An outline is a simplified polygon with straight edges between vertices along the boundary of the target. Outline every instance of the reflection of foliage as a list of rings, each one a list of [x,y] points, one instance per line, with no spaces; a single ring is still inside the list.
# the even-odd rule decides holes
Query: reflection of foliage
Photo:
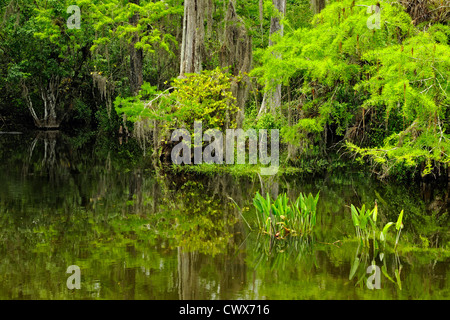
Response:
[[[448,247],[448,242],[450,234],[448,225],[449,225],[448,207],[447,203],[448,195],[446,191],[442,192],[438,187],[433,187],[427,184],[422,184],[421,189],[395,185],[380,185],[379,192],[374,192],[373,198],[364,201],[370,201],[375,197],[378,201],[381,208],[385,215],[385,222],[395,219],[399,211],[399,208],[403,208],[408,214],[408,223],[404,229],[410,232],[404,234],[405,238],[409,238],[409,242],[423,243],[419,236],[426,237],[431,247]],[[432,194],[433,198],[429,199]]]
[[[28,160],[28,148],[14,136],[10,142],[3,136],[0,141],[0,157],[2,161],[0,196],[0,299],[31,298],[67,299],[90,298],[135,299],[179,299],[179,262],[188,267],[183,275],[196,281],[195,287],[186,287],[186,291],[197,289],[202,299],[218,298],[332,299],[365,298],[448,298],[448,256],[447,189],[436,190],[428,197],[418,190],[408,191],[404,186],[379,184],[363,177],[333,175],[325,179],[301,180],[296,177],[276,181],[277,186],[292,198],[302,192],[315,194],[320,190],[321,200],[317,206],[318,215],[313,241],[311,237],[290,237],[280,240],[253,232],[247,233],[243,223],[235,223],[240,216],[230,205],[229,195],[244,209],[242,214],[251,226],[257,222],[254,210],[245,210],[252,205],[252,198],[259,186],[259,180],[242,177],[230,179],[195,175],[155,176],[136,169],[130,170],[130,162],[134,162],[133,149],[103,144],[103,140],[81,142],[75,146],[56,146],[57,158],[61,171],[52,185],[41,168],[44,151],[42,140],[36,146],[29,166],[31,175],[22,175],[23,162]],[[357,243],[353,238],[342,242],[342,248],[327,244],[355,233],[346,204],[353,203],[360,207],[364,203],[371,205],[374,198],[378,201],[378,219],[383,225],[388,221],[395,221],[400,207],[408,213],[398,254],[403,266],[402,272],[389,245],[383,259],[377,258],[376,263],[395,283],[383,274],[382,286],[392,290],[361,290],[348,280]],[[82,271],[82,290],[70,293],[65,286],[67,265],[78,264]],[[371,259],[369,254],[366,264],[364,255],[372,251],[367,250],[359,257],[361,261],[355,276],[364,276]],[[401,278],[402,291],[398,290],[396,268]],[[417,237],[424,248],[419,248],[414,241]],[[33,138],[21,137],[31,143]]]
[[[356,276],[357,280],[358,279],[355,285],[359,285],[362,289],[366,285],[369,289],[373,289],[372,283],[368,282],[368,268],[371,264],[374,268],[372,274],[379,277],[381,283],[381,274],[375,275],[378,270],[375,257],[374,256],[370,263],[370,257],[369,252],[363,250],[359,255],[360,246],[358,246],[353,262],[350,269],[349,280],[352,280]],[[393,270],[393,276],[389,274],[387,264],[389,257],[385,255],[383,251],[378,254],[379,263],[380,262],[384,265],[379,269],[386,279],[393,283],[402,291],[402,282],[400,277],[403,266],[397,253],[394,254],[393,261],[390,269]]]
[[[271,237],[263,237],[260,233],[258,236],[255,247],[256,257],[254,264],[256,269],[261,263],[267,263],[272,271],[273,269],[284,270],[291,264],[303,262],[311,266],[314,262],[314,241],[306,237],[292,237],[282,240]]]
[[[181,246],[186,251],[197,251],[213,255],[223,251],[227,246],[229,238],[233,235],[227,231],[231,227],[237,222],[236,216],[224,213],[223,209],[225,205],[224,199],[217,197],[204,197],[206,191],[201,183],[192,181],[181,186],[180,190],[175,191],[172,198],[167,203],[162,205],[161,210],[150,218],[155,222],[154,228],[159,232],[163,232],[170,238],[175,240],[174,246]],[[232,210],[230,206],[228,210]]]

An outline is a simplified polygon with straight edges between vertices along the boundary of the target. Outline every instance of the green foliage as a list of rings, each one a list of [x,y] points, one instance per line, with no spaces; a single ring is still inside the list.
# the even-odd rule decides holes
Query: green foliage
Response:
[[[29,89],[30,97],[34,107],[39,115],[43,102],[41,98],[42,92],[46,90],[50,79],[59,79],[56,84],[60,93],[57,106],[60,110],[71,103],[74,83],[80,80],[81,74],[88,58],[82,51],[88,44],[89,40],[93,33],[89,29],[83,30],[69,30],[66,25],[65,20],[69,16],[66,11],[70,1],[12,1],[0,9],[3,19],[0,28],[0,66],[2,70],[0,84],[1,90],[5,90],[6,94],[4,98],[13,97],[17,99],[16,105],[25,104],[22,99],[22,89],[25,84]],[[5,82],[3,83],[3,72],[5,72]]]
[[[108,134],[109,137],[111,137],[111,134],[115,134],[117,129],[123,121],[118,116],[113,114],[110,117],[105,107],[101,109],[97,110],[95,114],[95,118],[97,126],[99,132],[103,132]]]
[[[42,106],[41,93],[45,89],[50,79],[56,78],[60,79],[57,90],[61,91],[59,97],[58,110],[73,104],[75,96],[91,107],[91,112],[96,112],[96,105],[109,109],[114,93],[129,94],[130,52],[131,40],[136,49],[143,51],[143,70],[144,80],[148,80],[160,88],[165,80],[173,76],[173,61],[177,59],[174,53],[177,49],[176,32],[178,21],[184,11],[182,5],[177,0],[157,1],[140,0],[137,5],[129,1],[87,1],[83,0],[67,1],[20,1],[7,1],[0,6],[0,13],[3,19],[0,25],[0,90],[6,90],[5,100],[17,99],[19,104],[25,104],[22,98],[23,85],[27,86],[33,106],[40,115]],[[66,23],[71,13],[65,12],[70,5],[78,5],[81,10],[81,28],[69,29]],[[98,95],[92,100],[93,75],[101,75],[102,84]],[[76,124],[81,125],[79,118],[74,118]],[[132,23],[132,16],[139,18]],[[70,114],[77,117],[79,113]]]
[[[236,11],[252,38],[253,43],[252,100],[246,110],[248,117],[244,122],[246,127],[281,130],[282,147],[289,143],[293,147],[288,160],[312,166],[320,164],[329,148],[341,140],[358,161],[368,161],[380,177],[396,176],[405,178],[412,174],[431,175],[448,168],[450,147],[448,132],[449,128],[450,28],[445,18],[447,14],[434,1],[427,10],[429,18],[420,16],[418,21],[412,5],[406,8],[398,2],[381,1],[380,29],[367,28],[367,3],[351,0],[329,1],[321,13],[313,16],[309,0],[286,1],[286,16],[281,19],[285,34],[272,35],[273,46],[268,47],[271,19],[279,15],[270,0],[260,2],[243,0],[236,3]],[[28,112],[22,93],[24,84],[29,90],[31,100],[39,115],[43,106],[41,95],[52,77],[59,78],[59,112],[74,104],[73,121],[87,125],[92,114],[103,115],[118,94],[115,111],[126,114],[131,123],[156,120],[164,135],[174,128],[192,128],[194,120],[201,120],[205,128],[229,129],[235,126],[236,111],[230,83],[242,80],[218,70],[222,43],[220,39],[227,8],[227,1],[214,1],[213,9],[205,15],[205,47],[203,69],[210,69],[198,75],[188,75],[183,79],[174,79],[179,73],[179,46],[183,5],[179,0],[154,1],[146,0],[134,1],[122,0],[28,1],[2,1],[0,9],[3,19],[0,25],[0,89],[8,106],[1,109],[2,117],[17,114],[8,110],[10,104],[19,107],[17,112]],[[257,107],[262,97],[259,89],[269,83],[273,86],[283,84],[283,107],[274,114],[266,114],[256,120]],[[142,71],[144,84],[138,96],[129,89],[133,49],[142,50]],[[70,14],[65,11],[70,4],[81,7],[81,29],[67,29],[66,22]],[[102,126],[111,128],[118,124],[114,114],[110,121],[97,117]],[[100,90],[92,95],[92,85]]]
[[[379,235],[377,235],[378,230],[377,227],[378,207],[376,202],[374,208],[371,210],[364,205],[360,208],[356,208],[352,203],[351,206],[351,213],[353,224],[355,228],[357,236],[361,243],[366,247],[370,247],[370,239],[372,235],[374,250],[378,250],[378,238],[385,249],[387,238],[387,233],[390,227],[395,225],[397,232],[394,248],[397,247],[401,231],[403,228],[403,216],[404,212],[403,209],[399,215],[396,223],[392,222],[386,223],[379,233]]]
[[[164,70],[160,70],[166,63],[166,59],[171,60],[176,58],[174,53],[178,48],[178,43],[174,34],[177,27],[177,21],[183,13],[183,7],[175,0],[163,1],[154,1],[140,0],[137,4],[130,1],[117,0],[92,2],[83,0],[78,3],[84,13],[88,13],[88,15],[83,14],[83,21],[95,31],[95,36],[91,44],[90,49],[93,54],[93,64],[95,72],[102,72],[111,82],[116,90],[123,95],[131,95],[129,88],[129,73],[130,51],[128,47],[133,42],[134,48],[142,51],[144,65],[142,69],[144,80],[154,80],[155,67],[159,73],[158,77],[162,79],[173,75],[166,75]],[[154,85],[163,85],[152,81]]]
[[[147,83],[143,85],[140,93],[136,96],[125,98],[117,97],[114,103],[117,114],[125,113],[130,121],[135,122],[150,119],[157,120],[163,130],[163,134],[178,128],[186,128],[193,132],[194,121],[202,121],[203,130],[218,128],[223,130],[236,127],[236,119],[235,115],[238,110],[235,104],[235,99],[231,93],[231,82],[240,81],[242,77],[234,77],[218,68],[210,71],[204,71],[199,74],[188,74],[183,78],[174,79],[169,90],[161,92]]]
[[[172,84],[175,89],[171,96],[175,102],[172,111],[175,116],[175,121],[171,124],[173,128],[179,128],[183,127],[192,128],[195,121],[202,121],[203,128],[221,128],[222,130],[226,128],[236,128],[235,114],[238,110],[235,104],[235,98],[232,94],[231,89],[232,82],[237,82],[241,81],[241,77],[234,77],[218,68],[210,71],[204,71],[199,74],[189,74],[184,78],[174,80]]]
[[[370,243],[368,242],[370,233],[369,226],[369,222],[373,226],[374,220],[370,217],[373,216],[373,210],[366,209],[365,204],[359,209],[355,208],[352,203],[351,208],[351,212],[353,224],[355,226],[357,235],[360,240],[367,245]]]
[[[294,236],[299,235],[306,235],[311,234],[316,223],[316,214],[317,204],[319,197],[319,192],[314,198],[311,193],[307,196],[301,193],[294,203],[289,200],[286,194],[279,195],[276,200],[272,200],[268,193],[265,199],[257,192],[253,200],[256,210],[259,228],[266,233],[277,238],[284,238],[289,234]]]
[[[448,123],[450,64],[450,50],[448,42],[450,30],[449,25],[435,24],[426,29],[415,28],[410,17],[398,3],[381,2],[381,28],[370,30],[367,26],[367,7],[350,0],[331,3],[314,18],[311,27],[306,26],[298,29],[285,28],[285,35],[277,40],[275,45],[255,54],[264,62],[251,72],[262,83],[281,84],[288,86],[300,82],[295,88],[294,96],[300,98],[302,113],[299,119],[290,127],[284,128],[282,135],[284,142],[299,145],[299,141],[320,142],[326,124],[333,127],[337,136],[344,137],[351,151],[373,160],[377,163],[386,162],[380,173],[384,176],[398,172],[400,162],[410,173],[416,167],[425,165],[422,175],[430,174],[432,168],[443,164],[447,166],[449,150]]]
[[[87,122],[85,123],[89,124],[91,119],[92,113],[92,109],[82,101],[79,99],[75,99],[73,105],[74,112],[73,119],[73,120],[78,121]]]
[[[126,97],[117,96],[114,102],[114,106],[117,113],[122,114],[123,113],[127,115],[127,119],[132,122],[142,121],[143,119],[152,117],[154,114],[151,109],[147,107],[148,105],[145,100],[159,93],[156,87],[150,85],[149,83],[145,82],[142,86],[140,91],[136,96]]]
[[[272,129],[281,129],[283,123],[283,119],[277,117],[270,113],[265,113],[259,118],[253,128],[258,130],[261,129],[271,130]]]
[[[113,38],[123,39],[130,43],[134,37],[138,36],[139,40],[135,44],[135,49],[142,49],[147,52],[154,52],[154,47],[159,46],[165,50],[168,54],[173,54],[170,42],[176,45],[176,40],[171,34],[163,32],[160,28],[156,27],[157,23],[162,19],[170,15],[179,15],[183,13],[183,8],[179,5],[172,5],[173,1],[166,2],[164,1],[149,1],[141,0],[138,4],[126,1],[116,0],[94,4],[90,1],[80,1],[80,5],[93,12],[93,26],[100,36],[95,40],[91,50],[94,51],[101,46],[107,47]],[[135,26],[129,23],[130,19],[134,14],[138,14],[139,18]],[[150,28],[147,26],[156,26]]]
[[[423,176],[430,174],[434,166],[441,164],[446,168],[450,160],[449,158],[450,146],[448,139],[445,134],[440,135],[430,129],[424,131],[418,130],[416,121],[411,128],[415,128],[414,132],[403,131],[397,134],[393,134],[385,139],[385,145],[378,148],[362,148],[349,142],[346,143],[348,148],[354,153],[359,156],[361,160],[367,157],[373,161],[375,167],[381,168],[380,175],[383,177],[399,168],[413,172],[422,169],[420,173]]]

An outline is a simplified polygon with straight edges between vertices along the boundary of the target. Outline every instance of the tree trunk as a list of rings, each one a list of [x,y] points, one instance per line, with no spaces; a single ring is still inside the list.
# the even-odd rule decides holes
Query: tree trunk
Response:
[[[199,277],[198,273],[199,269],[199,256],[198,252],[184,252],[182,247],[177,247],[178,269],[178,280],[179,300],[193,300],[201,298],[201,290],[199,290]]]
[[[314,14],[316,14],[320,13],[321,10],[325,8],[325,0],[311,0],[311,10],[312,10]]]
[[[202,64],[204,52],[204,46],[205,30],[204,25],[205,13],[205,9],[211,0],[185,0],[184,5],[183,30],[181,53],[180,76],[183,77],[185,73],[198,73],[202,71]]]
[[[35,125],[40,128],[44,128],[48,129],[52,128],[55,129],[59,127],[61,119],[57,120],[56,107],[58,103],[59,93],[59,87],[60,81],[58,76],[52,76],[48,82],[47,86],[42,86],[42,81],[38,84],[40,95],[44,105],[44,114],[43,118],[39,118],[33,106],[32,102],[27,86],[23,83],[23,95],[27,103],[28,108],[33,118]]]
[[[41,121],[42,127],[53,128],[59,127],[59,123],[57,121],[56,111],[56,107],[59,90],[58,91],[59,82],[59,78],[52,78],[49,82],[48,86],[45,89],[42,85],[39,86],[42,99],[44,103],[44,119]]]
[[[243,123],[245,111],[245,103],[247,99],[250,85],[248,76],[245,75],[250,72],[252,60],[252,41],[241,18],[237,15],[234,1],[230,0],[228,6],[228,8],[225,19],[225,25],[224,40],[219,55],[220,62],[222,67],[228,67],[231,74],[235,76],[242,74],[244,75],[243,79],[240,81],[234,81],[231,85],[231,90],[233,95],[236,99],[236,106],[239,110],[236,117],[237,128],[241,128]]]
[[[281,84],[279,84],[265,92],[263,100],[258,116],[259,117],[266,112],[269,106],[271,112],[274,113],[276,109],[281,106]],[[271,36],[278,31],[282,37],[284,29],[280,22],[280,17],[272,17],[271,19],[270,36]],[[276,9],[280,12],[281,16],[284,16],[286,12],[286,0],[273,0],[273,3]],[[273,44],[272,40],[269,40],[269,46],[272,46]],[[276,56],[281,59],[279,55]],[[268,84],[266,87],[270,86]]]
[[[143,50],[134,48],[136,44],[139,40],[139,36],[136,34],[132,39],[129,49],[130,51],[130,88],[133,95],[137,95],[140,90],[143,83]],[[134,26],[138,25],[139,17],[139,13],[135,13],[130,19],[129,22]],[[140,0],[130,0],[130,2],[140,6]]]

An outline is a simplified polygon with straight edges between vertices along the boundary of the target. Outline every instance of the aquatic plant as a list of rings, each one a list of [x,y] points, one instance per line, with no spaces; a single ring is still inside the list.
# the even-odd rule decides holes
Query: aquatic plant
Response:
[[[370,244],[370,236],[372,235],[373,244],[374,250],[378,249],[377,235],[377,221],[378,209],[376,201],[373,210],[367,209],[365,205],[360,208],[356,208],[352,203],[351,208],[352,220],[355,228],[357,237],[359,238],[362,244],[368,247]],[[388,222],[381,230],[379,237],[380,242],[383,244],[384,249],[386,245],[387,233],[389,229],[392,225],[395,225],[397,232],[394,248],[395,250],[398,244],[401,231],[403,228],[403,218],[404,212],[403,209],[399,215],[396,223],[392,222]]]
[[[351,208],[352,220],[354,225],[356,229],[356,233],[359,239],[364,243],[368,244],[369,240],[370,232],[369,227],[370,229],[369,222],[372,227],[374,224],[373,218],[371,216],[373,215],[375,208],[372,211],[368,209],[367,210],[364,204],[359,210],[352,203]]]
[[[398,217],[396,224],[395,222],[395,227],[397,231],[397,233],[394,248],[396,248],[398,244],[401,231],[403,228],[403,223],[402,223],[404,211],[402,210]],[[386,237],[388,229],[393,225],[394,225],[394,222],[388,222],[384,227],[381,233],[380,234],[380,240],[383,244],[385,246],[386,241]]]
[[[350,271],[349,280],[352,279],[359,267],[361,259],[364,258],[364,265],[367,265],[367,261],[369,258],[369,253],[364,248],[370,247],[370,237],[372,234],[373,252],[371,265],[377,270],[375,259],[377,255],[383,263],[381,270],[385,277],[398,286],[401,291],[402,288],[400,275],[402,268],[401,263],[396,251],[395,252],[394,274],[396,279],[395,282],[389,275],[387,269],[385,256],[384,252],[386,248],[387,233],[390,227],[395,225],[397,232],[394,248],[396,250],[403,225],[403,219],[404,211],[402,210],[398,217],[397,222],[388,222],[381,230],[379,234],[379,240],[382,245],[381,252],[377,252],[379,248],[377,238],[377,226],[378,208],[376,200],[374,207],[371,211],[364,205],[359,209],[351,205],[352,220],[355,227],[357,235],[360,240],[360,244],[358,247],[353,264]],[[365,282],[369,288],[373,289],[372,284],[366,280],[367,276],[366,268],[364,268],[363,275],[360,274],[358,283],[362,286]],[[363,251],[360,256],[358,255],[360,246],[363,245]]]
[[[316,223],[316,214],[317,204],[319,197],[319,193],[314,197],[311,193],[307,196],[301,192],[295,202],[290,201],[285,193],[280,195],[274,201],[268,193],[265,199],[258,191],[253,200],[254,205],[256,209],[258,225],[261,230],[268,234],[273,235],[277,238],[285,238],[288,234],[295,235],[303,235],[311,233]]]
[[[311,232],[313,228],[316,224],[316,210],[319,197],[319,193],[314,197],[310,192],[307,198],[304,194],[300,193],[300,194],[293,206],[294,210],[294,216],[299,220],[297,224],[301,233],[303,234]]]

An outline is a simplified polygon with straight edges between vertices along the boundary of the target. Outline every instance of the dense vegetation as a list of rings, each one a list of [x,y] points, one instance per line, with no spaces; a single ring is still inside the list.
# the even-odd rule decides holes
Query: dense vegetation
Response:
[[[112,135],[132,133],[149,156],[162,156],[173,129],[184,127],[191,129],[195,120],[201,120],[206,128],[281,129],[281,164],[313,171],[339,164],[335,155],[349,162],[354,159],[381,177],[447,177],[449,168],[450,46],[449,8],[447,1],[380,1],[378,7],[367,1],[344,0],[326,1],[292,0],[185,0],[150,1],[146,0],[84,0],[58,1],[0,0],[0,126],[3,130],[29,128],[57,128],[68,131],[87,128]],[[80,7],[80,28],[73,27],[76,11],[67,9],[72,5]]]

